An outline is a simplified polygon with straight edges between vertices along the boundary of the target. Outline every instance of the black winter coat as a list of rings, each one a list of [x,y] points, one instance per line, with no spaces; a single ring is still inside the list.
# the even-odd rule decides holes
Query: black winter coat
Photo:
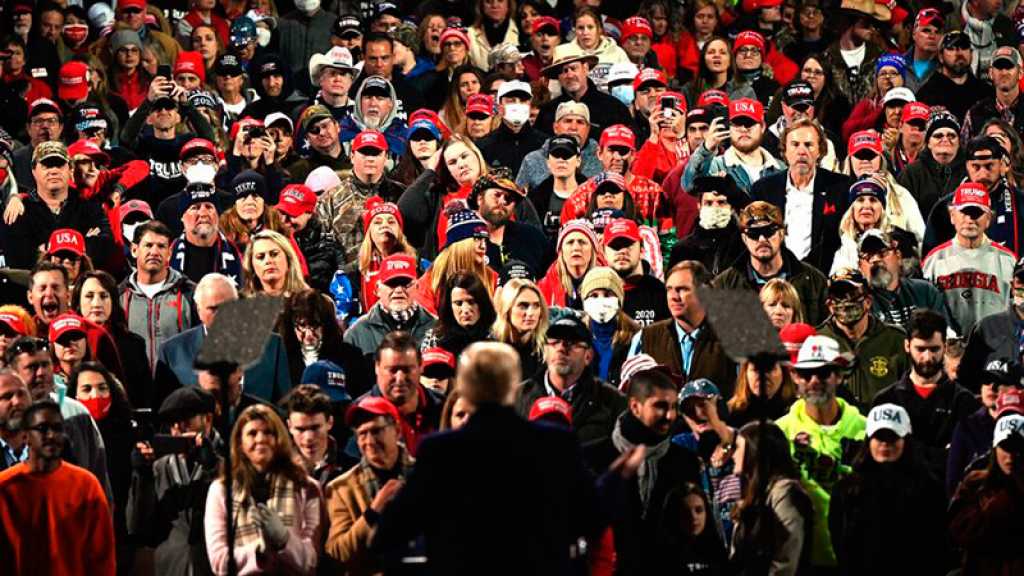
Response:
[[[588,367],[577,383],[570,401],[573,411],[573,428],[580,443],[585,445],[591,442],[608,438],[613,430],[616,420],[627,407],[626,398],[617,390],[608,384],[594,377]],[[515,404],[517,412],[523,417],[527,417],[533,404],[537,399],[548,395],[545,384],[545,371],[541,371],[533,378],[524,381],[517,391]]]
[[[312,217],[308,222],[306,228],[294,234],[294,239],[305,258],[309,271],[309,286],[329,295],[330,285],[336,271],[342,268],[344,256],[342,249],[332,235],[325,233],[319,219]]]

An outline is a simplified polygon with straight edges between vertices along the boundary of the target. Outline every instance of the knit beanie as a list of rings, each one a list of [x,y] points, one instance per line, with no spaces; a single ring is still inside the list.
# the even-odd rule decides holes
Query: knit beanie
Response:
[[[621,303],[624,299],[624,289],[622,281],[618,274],[611,267],[594,267],[585,275],[580,288],[580,295],[585,299],[590,292],[596,289],[605,289],[611,291]]]
[[[887,195],[886,186],[877,178],[872,175],[865,175],[853,183],[849,189],[848,196],[849,203],[852,204],[858,198],[862,196],[873,196],[882,204],[883,208],[886,206]]]
[[[934,131],[940,128],[950,128],[958,134],[961,132],[961,127],[959,122],[955,116],[947,110],[933,107],[928,121],[926,126],[925,141],[927,142]]]
[[[455,243],[470,238],[488,238],[489,236],[486,222],[475,212],[467,208],[460,202],[455,202],[446,207],[445,212],[448,221],[445,242],[442,251]]]
[[[262,198],[265,202],[272,203],[276,203],[276,199],[272,200],[265,180],[263,176],[257,172],[252,170],[247,170],[234,177],[230,185],[230,189],[236,200],[251,195],[256,195]]]
[[[142,50],[142,43],[139,35],[136,31],[129,29],[122,29],[113,33],[111,37],[110,44],[112,52],[116,53],[121,48],[132,44]]]
[[[390,202],[385,202],[380,196],[372,196],[365,202],[365,210],[363,216],[363,225],[364,233],[367,232],[371,223],[376,216],[383,214],[391,214],[397,221],[400,229],[404,229],[404,224],[402,215],[397,205]]]
[[[564,224],[559,232],[556,246],[559,253],[561,252],[563,242],[570,233],[575,232],[583,233],[591,242],[595,251],[599,251],[600,245],[591,222],[585,219],[574,219]]]

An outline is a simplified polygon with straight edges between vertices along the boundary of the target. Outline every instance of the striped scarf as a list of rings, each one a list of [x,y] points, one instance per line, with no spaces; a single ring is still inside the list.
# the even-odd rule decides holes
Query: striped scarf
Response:
[[[235,537],[235,545],[239,547],[245,546],[258,542],[262,542],[263,536],[255,519],[256,503],[250,494],[246,492],[236,483],[233,494],[233,502],[232,511],[236,528]],[[284,525],[290,529],[296,525],[296,487],[293,481],[281,475],[273,475],[270,480],[271,486],[267,506],[278,513]]]

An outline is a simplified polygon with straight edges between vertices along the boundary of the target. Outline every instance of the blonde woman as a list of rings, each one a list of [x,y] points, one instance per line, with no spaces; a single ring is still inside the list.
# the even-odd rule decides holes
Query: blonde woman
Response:
[[[545,276],[538,284],[548,306],[569,307],[582,311],[582,297],[580,286],[585,276],[593,267],[605,265],[602,249],[590,222],[584,219],[575,219],[567,222],[560,230],[557,242],[557,256]]]
[[[317,564],[322,514],[320,489],[316,482],[308,477],[282,420],[270,406],[260,404],[249,407],[242,412],[230,435],[233,494],[230,513],[225,506],[225,473],[212,483],[207,497],[204,523],[205,539],[211,568],[215,574],[226,574],[228,569],[227,517],[229,512],[235,520],[233,556],[240,574],[314,574]]]
[[[244,283],[243,294],[250,295],[259,293],[287,297],[310,288],[303,279],[302,264],[292,244],[288,238],[277,232],[269,230],[264,230],[254,235],[243,257]]]
[[[402,216],[396,204],[384,202],[377,196],[370,198],[366,204],[366,210],[363,216],[364,236],[358,255],[358,262],[361,280],[361,298],[364,310],[370,310],[378,299],[376,293],[377,277],[381,263],[386,257],[395,254],[405,254],[416,258],[416,251],[408,241],[404,234]]]
[[[512,346],[519,354],[522,378],[530,378],[544,367],[543,356],[543,349],[549,322],[547,305],[539,287],[531,280],[515,278],[508,281],[497,291],[495,296],[498,315],[492,329],[492,336],[495,340]]]
[[[885,212],[889,225],[913,233],[920,246],[924,236],[926,225],[918,203],[908,189],[898,184],[890,169],[889,162],[883,151],[881,135],[873,130],[866,130],[852,134],[848,142],[848,154],[843,164],[842,172],[856,179],[871,175],[879,179],[886,187],[885,202]]]
[[[859,262],[858,242],[865,231],[873,229],[877,229],[887,233],[892,231],[893,226],[888,217],[887,210],[887,192],[884,181],[875,175],[865,175],[854,182],[849,189],[850,204],[840,221],[840,247],[836,254],[829,274],[848,268],[857,269]]]
[[[805,316],[799,295],[793,285],[785,280],[775,278],[766,283],[761,289],[759,296],[761,303],[773,326],[779,330],[789,324],[803,322]]]
[[[446,208],[447,226],[445,242],[439,254],[432,264],[417,281],[413,293],[414,301],[437,317],[441,298],[451,278],[459,272],[467,273],[476,276],[492,298],[497,281],[497,274],[488,267],[486,257],[488,233],[486,223],[474,212],[456,203]]]
[[[473,65],[482,70],[489,70],[488,56],[494,47],[503,43],[519,44],[519,31],[514,16],[516,12],[516,0],[476,0],[476,20],[468,31],[470,42],[470,59]]]

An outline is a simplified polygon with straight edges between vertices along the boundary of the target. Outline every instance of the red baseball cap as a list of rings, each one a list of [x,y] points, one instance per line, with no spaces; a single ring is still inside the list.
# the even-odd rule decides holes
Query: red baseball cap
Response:
[[[356,135],[351,148],[354,153],[369,148],[373,148],[382,151],[388,151],[388,146],[386,140],[383,134],[379,131],[370,129],[372,130],[365,130]]]
[[[466,114],[475,113],[481,113],[490,116],[494,116],[494,108],[493,99],[491,96],[484,94],[476,94],[469,97],[466,107]]]
[[[634,220],[625,218],[618,218],[607,224],[603,232],[603,242],[605,246],[610,245],[615,239],[624,238],[628,239],[632,242],[639,242],[641,239],[638,225]]]
[[[779,332],[779,337],[790,356],[790,362],[795,364],[801,347],[803,343],[807,338],[817,335],[816,329],[811,325],[803,323],[792,323],[783,327]]]
[[[903,107],[901,115],[901,122],[905,123],[912,120],[918,120],[926,123],[930,115],[930,106],[922,102],[915,101],[909,102]]]
[[[398,221],[399,227],[404,229],[404,224],[402,215],[397,205],[393,203],[384,201],[378,196],[374,196],[366,200],[363,218],[363,226],[364,232],[368,229],[373,219],[382,214],[390,214]]]
[[[64,251],[73,253],[80,257],[85,254],[85,242],[84,237],[79,231],[68,228],[53,230],[47,243],[46,255],[50,255],[55,253]]]
[[[147,4],[146,0],[118,0],[117,5],[117,11],[120,12],[126,8],[133,7],[138,8],[144,11],[146,10]]]
[[[572,426],[572,410],[571,405],[564,400],[556,396],[543,396],[534,401],[531,407],[528,417],[529,421],[536,421],[551,416],[556,416],[562,418],[567,425]]]
[[[184,144],[179,152],[179,160],[183,161],[194,155],[205,153],[212,155],[217,158],[217,149],[211,141],[200,138],[193,138]]]
[[[152,209],[147,202],[137,199],[133,199],[125,201],[121,204],[118,210],[118,218],[123,222],[128,215],[132,213],[141,213],[145,215],[151,220],[153,217]]]
[[[624,20],[619,40],[624,41],[631,36],[638,34],[644,35],[649,38],[653,39],[653,30],[649,21],[645,18],[637,16],[633,16]]]
[[[673,91],[667,91],[660,96],[658,104],[661,105],[666,98],[674,99],[675,104],[674,104],[673,108],[685,115],[687,104],[685,97],[681,93]]]
[[[989,194],[987,188],[982,184],[974,182],[963,182],[956,190],[952,202],[949,204],[954,208],[959,209],[974,205],[987,211],[991,211]]]
[[[730,121],[737,118],[748,118],[758,123],[764,123],[764,111],[763,106],[760,101],[749,98],[743,98],[729,102],[729,117]]]
[[[731,101],[727,93],[721,90],[712,89],[704,92],[698,98],[697,106],[704,108],[712,104],[720,104],[727,107]]]
[[[88,65],[84,62],[72,60],[62,65],[59,72],[59,77],[58,96],[65,101],[75,101],[83,99],[87,96],[89,91],[88,74]]]
[[[387,284],[392,280],[398,278],[404,278],[413,281],[417,278],[417,262],[415,257],[407,254],[400,253],[390,255],[383,260],[380,265],[380,270],[377,277],[379,283]]]
[[[229,135],[229,140],[233,142],[237,139],[238,134],[243,128],[259,127],[265,126],[264,125],[263,121],[247,116],[236,121],[231,128]]]
[[[27,335],[27,331],[23,320],[16,314],[8,312],[0,312],[0,324],[6,325],[10,330],[20,335]]]
[[[84,319],[76,314],[68,312],[60,315],[50,323],[48,336],[51,343],[55,342],[65,335],[71,333],[80,333],[83,337],[87,334],[86,325]]]
[[[914,29],[930,25],[936,28],[941,32],[944,27],[944,19],[940,10],[933,7],[920,9],[915,18]]]
[[[49,111],[56,113],[58,116],[62,116],[62,111],[59,105],[53,100],[46,98],[39,98],[31,101],[29,108],[28,117],[31,118],[35,116],[38,112]]]
[[[853,155],[864,150],[869,150],[878,155],[883,154],[883,145],[880,134],[873,130],[864,130],[853,133],[850,137],[848,144],[849,155]]]
[[[181,73],[190,73],[199,77],[201,83],[206,83],[206,71],[202,56],[199,52],[189,51],[180,51],[171,76],[176,76]]]
[[[663,70],[652,68],[643,68],[637,75],[634,80],[633,85],[634,91],[637,91],[646,84],[653,83],[657,84],[662,87],[667,87],[667,75]]]
[[[313,213],[317,200],[317,196],[309,187],[302,184],[289,184],[281,191],[279,200],[276,209],[294,218],[309,213]]]
[[[1013,388],[999,394],[996,403],[996,420],[1007,414],[1017,414],[1024,415],[1024,391],[1018,388]]]
[[[101,164],[109,164],[110,158],[108,154],[104,151],[94,142],[88,139],[80,139],[68,147],[68,154],[69,158],[73,159],[77,156],[82,155],[86,156]]]
[[[435,378],[449,377],[454,375],[456,363],[455,356],[449,351],[439,347],[432,347],[423,351],[421,365],[424,375]]]
[[[348,408],[345,417],[346,425],[351,426],[356,417],[361,413],[377,416],[390,416],[394,419],[396,423],[401,424],[402,420],[397,409],[390,401],[385,398],[377,396],[366,396],[359,400]]]
[[[768,8],[780,6],[782,5],[782,0],[743,0],[742,5],[743,12],[748,13],[752,13],[757,10],[764,8]]]
[[[535,19],[532,25],[532,34],[536,34],[546,27],[554,29],[556,34],[560,34],[560,26],[559,22],[556,18],[549,16],[540,16]]]
[[[436,127],[441,134],[443,140],[448,140],[451,136],[451,131],[441,119],[437,113],[424,107],[413,112],[408,118],[407,125],[411,127],[416,122],[420,120],[426,120],[430,122]]]
[[[635,149],[635,134],[631,129],[622,124],[616,124],[605,129],[600,136],[599,145],[602,148],[615,145],[628,147],[631,151]]]
[[[754,46],[763,54],[765,50],[765,40],[762,34],[755,31],[748,30],[739,33],[734,42],[733,49],[734,53],[738,52],[740,48],[747,46]]]

